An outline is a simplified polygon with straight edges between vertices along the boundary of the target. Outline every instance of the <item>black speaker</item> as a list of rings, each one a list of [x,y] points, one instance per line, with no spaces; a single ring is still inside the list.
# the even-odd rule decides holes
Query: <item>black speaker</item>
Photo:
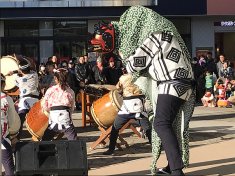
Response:
[[[54,174],[59,175],[88,175],[88,167],[87,156],[86,143],[80,139],[75,141],[51,141],[29,142],[18,142],[16,145],[16,175],[33,175],[35,174],[50,175]]]

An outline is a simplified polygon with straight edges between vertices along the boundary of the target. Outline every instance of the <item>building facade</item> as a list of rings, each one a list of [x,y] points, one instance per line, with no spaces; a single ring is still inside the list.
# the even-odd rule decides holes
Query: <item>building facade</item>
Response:
[[[86,52],[88,37],[89,33],[93,33],[95,26],[102,20],[107,22],[113,20],[119,20],[120,15],[130,6],[135,5],[143,5],[152,9],[172,21],[176,26],[187,45],[193,57],[207,51],[211,51],[215,57],[221,53],[225,53],[230,58],[235,57],[235,8],[234,0],[200,0],[194,1],[182,0],[178,1],[164,0],[45,0],[0,0],[0,52],[1,56],[12,54],[21,54],[35,59],[38,63],[45,62],[49,56],[55,55],[62,60],[85,54]],[[222,4],[231,4],[223,7]]]

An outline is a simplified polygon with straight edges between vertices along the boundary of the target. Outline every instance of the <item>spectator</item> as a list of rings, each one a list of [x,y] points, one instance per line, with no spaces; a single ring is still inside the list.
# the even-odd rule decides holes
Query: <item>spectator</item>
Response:
[[[54,78],[54,72],[55,66],[53,62],[52,61],[48,61],[46,64],[46,69],[47,75],[43,77],[43,78],[39,84],[39,88],[42,94],[44,95],[47,89],[52,86],[55,85]]]
[[[46,72],[46,68],[44,63],[41,63],[39,67],[39,71],[38,73],[39,79],[39,83],[47,73]]]
[[[115,61],[113,57],[110,57],[109,62],[109,66],[105,69],[105,73],[107,80],[107,84],[114,85],[115,85],[118,83],[120,76],[121,78],[122,72],[121,68],[116,68]]]
[[[103,84],[107,84],[107,79],[105,75],[105,70],[102,62],[102,58],[100,56],[99,58],[98,56],[97,60],[96,64],[97,63],[92,69],[94,76],[95,83],[98,84],[102,85]]]
[[[204,69],[206,68],[206,60],[204,55],[200,55],[199,57],[199,61],[198,62],[200,66]]]
[[[83,58],[82,56],[80,57],[79,58],[77,65],[75,67],[75,72],[77,80],[79,81],[80,87],[84,87],[86,84],[90,84],[92,81],[92,73],[89,69],[86,63],[85,62],[84,56]]]
[[[89,59],[90,58],[86,55],[84,55],[84,59],[87,66],[90,71],[92,71],[92,67],[96,64],[90,62]]]
[[[228,66],[228,62],[226,60],[223,64],[222,70],[221,68],[219,73],[220,75],[220,77],[225,78],[232,79],[233,75],[233,69],[232,68]]]
[[[75,75],[75,64],[73,60],[70,60],[68,64],[68,71]]]
[[[201,98],[204,107],[215,107],[216,105],[214,97],[212,92],[208,91],[206,91],[206,92],[202,99]]]
[[[211,71],[206,71],[205,82],[205,88],[207,92],[209,92],[213,93],[213,77],[211,73],[209,72]]]
[[[70,60],[68,66],[68,76],[67,80],[68,84],[70,87],[75,93],[75,95],[78,93],[79,89],[79,83],[77,79],[76,78],[75,69],[75,65],[73,60]]]
[[[68,63],[66,61],[62,61],[61,64],[61,66],[59,67],[63,68],[68,69]]]
[[[201,103],[201,99],[204,95],[205,91],[205,75],[204,70],[205,68],[199,63],[199,59],[196,57],[194,58],[193,59],[193,63],[194,77],[196,81],[197,85],[196,83],[196,103],[200,105]],[[201,58],[202,60],[204,59],[202,58]],[[203,61],[200,62],[203,63]]]
[[[51,60],[54,64],[56,69],[58,68],[58,60],[56,56],[54,56],[56,55],[52,56]]]
[[[221,76],[221,72],[219,71],[223,69],[223,64],[225,60],[225,56],[221,54],[219,57],[219,62],[218,60],[217,66],[218,78],[222,77]]]
[[[212,57],[212,53],[210,52],[207,53],[206,62],[206,68],[212,75],[215,74],[218,79],[218,73],[216,64],[213,58]]]

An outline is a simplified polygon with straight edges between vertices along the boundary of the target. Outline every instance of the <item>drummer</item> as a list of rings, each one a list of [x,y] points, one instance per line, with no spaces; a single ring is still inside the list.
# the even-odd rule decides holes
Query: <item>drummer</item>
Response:
[[[11,71],[6,75],[18,74],[17,78],[16,79],[16,86],[19,87],[20,95],[18,107],[18,113],[20,117],[21,121],[21,126],[19,132],[18,138],[21,138],[22,133],[23,123],[24,123],[26,114],[28,113],[30,109],[38,100],[39,99],[38,84],[39,79],[38,78],[38,74],[30,68],[30,63],[25,59],[23,59],[23,60],[19,62],[19,70]]]
[[[63,132],[65,136],[66,136],[68,140],[76,140],[77,138],[77,134],[75,130],[75,128],[73,124],[71,115],[73,110],[74,110],[75,104],[75,95],[73,90],[68,86],[67,81],[67,76],[68,72],[67,69],[61,68],[55,70],[54,76],[54,80],[56,84],[48,89],[45,94],[44,98],[44,103],[42,104],[42,108],[50,114],[49,117],[49,126],[47,130],[45,132],[43,138],[42,136],[42,140],[52,140],[55,135],[59,132],[59,133]]]
[[[151,144],[151,127],[150,123],[147,118],[147,114],[144,109],[144,96],[140,90],[137,86],[133,84],[133,80],[132,75],[128,74],[125,74],[120,77],[119,81],[116,86],[120,92],[123,96],[123,104],[120,111],[119,111],[117,116],[112,127],[110,138],[109,149],[102,154],[107,155],[111,155],[113,154],[115,149],[116,143],[118,137],[119,131],[130,119],[139,119],[140,124],[144,131],[148,139],[150,144]],[[137,99],[133,97],[143,97],[141,98],[140,98],[142,102],[142,107],[140,106],[136,106],[136,111],[137,112],[133,112],[133,108],[134,110],[135,108],[131,107],[124,101],[133,99],[133,102]],[[139,103],[135,102],[132,104],[134,105],[134,106],[137,104],[141,105]]]
[[[13,138],[17,133],[20,127],[20,120],[16,111],[15,110],[14,104],[12,98],[4,93],[3,90],[5,86],[5,78],[3,74],[1,72],[1,134],[1,148],[2,158],[1,156],[3,166],[5,170],[5,175],[14,175],[14,164],[12,147],[13,143],[14,143]]]

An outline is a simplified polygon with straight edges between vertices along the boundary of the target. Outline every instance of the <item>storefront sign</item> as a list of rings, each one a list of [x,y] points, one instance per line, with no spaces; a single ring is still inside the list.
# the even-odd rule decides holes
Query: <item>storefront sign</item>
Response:
[[[235,21],[222,21],[220,22],[214,22],[214,26],[221,26],[230,27],[235,26]]]

